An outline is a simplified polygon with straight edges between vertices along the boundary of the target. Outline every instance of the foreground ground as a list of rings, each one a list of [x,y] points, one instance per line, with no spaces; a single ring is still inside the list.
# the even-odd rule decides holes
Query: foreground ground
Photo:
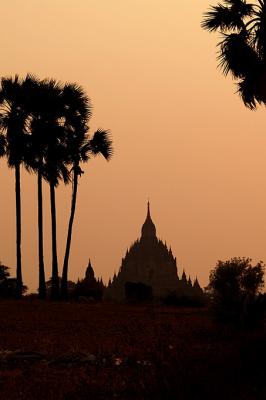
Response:
[[[33,400],[52,399],[64,400],[111,399],[165,399],[191,400],[212,399],[266,399],[266,349],[265,330],[239,332],[223,329],[214,324],[206,310],[145,306],[122,306],[103,304],[54,303],[25,300],[26,301],[0,301],[1,326],[0,331],[0,399],[12,400],[17,399]]]

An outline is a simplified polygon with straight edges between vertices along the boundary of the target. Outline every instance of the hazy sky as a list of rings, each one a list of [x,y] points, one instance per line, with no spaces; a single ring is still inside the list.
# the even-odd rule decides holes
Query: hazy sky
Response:
[[[152,216],[159,237],[168,242],[177,258],[179,273],[184,268],[193,278],[197,275],[202,286],[207,284],[209,272],[217,260],[237,256],[248,256],[255,260],[266,260],[266,110],[248,111],[240,101],[231,78],[224,78],[217,67],[215,46],[219,38],[200,29],[202,14],[216,0],[93,0],[10,0],[1,2],[1,59],[0,74],[4,76],[31,72],[42,78],[53,77],[62,81],[77,82],[85,88],[95,107],[90,126],[92,132],[99,127],[111,130],[114,142],[115,155],[109,163],[99,158],[88,162],[80,182],[70,261],[70,278],[75,280],[84,275],[86,266],[90,257],[97,276],[103,276],[105,282],[118,268],[127,248],[137,238],[146,215],[146,201],[150,199]],[[38,279],[37,236],[37,178],[23,173],[22,180],[22,254],[24,281],[32,290],[36,290]],[[1,161],[0,261],[10,266],[15,267],[15,215],[14,172],[7,169],[5,161]],[[65,188],[61,185],[57,192],[59,265],[61,270],[70,203],[71,187]],[[45,185],[45,258],[47,278],[51,275],[50,222],[48,189]]]

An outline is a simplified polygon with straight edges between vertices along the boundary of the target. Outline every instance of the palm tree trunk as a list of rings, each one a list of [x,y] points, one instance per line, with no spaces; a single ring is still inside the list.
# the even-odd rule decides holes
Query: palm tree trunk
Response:
[[[77,195],[78,181],[78,174],[76,169],[74,167],[73,172],[73,185],[72,196],[71,209],[69,221],[67,238],[66,245],[62,276],[61,291],[62,298],[67,298],[68,294],[67,282],[68,280],[68,266],[70,250],[72,233],[73,224],[74,220],[76,204]]]
[[[43,211],[42,190],[42,175],[40,170],[38,170],[38,236],[39,258],[39,298],[43,300],[46,296],[45,274],[44,267],[43,245]]]
[[[16,281],[16,297],[21,299],[22,295],[22,288],[23,284],[22,279],[21,254],[21,202],[20,179],[20,163],[19,163],[15,165],[15,183],[16,205],[16,254],[17,258]]]
[[[59,285],[58,270],[57,251],[56,230],[56,215],[55,194],[55,187],[53,183],[54,182],[50,182],[50,192],[51,212],[51,216],[52,238],[52,280],[51,295],[52,299],[58,299],[59,295]]]

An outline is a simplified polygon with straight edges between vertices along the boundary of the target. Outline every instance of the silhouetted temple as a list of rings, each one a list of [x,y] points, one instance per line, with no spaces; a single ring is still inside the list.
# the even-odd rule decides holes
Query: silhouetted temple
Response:
[[[75,288],[75,292],[76,296],[82,296],[96,300],[98,300],[102,299],[102,297],[103,291],[105,287],[103,283],[102,278],[100,279],[96,279],[95,276],[91,263],[90,259],[86,270],[84,279],[78,281]]]
[[[112,281],[110,280],[104,294],[104,298],[119,301],[125,301],[127,297],[127,289],[131,290],[136,285],[144,286],[151,289],[151,295],[155,298],[164,298],[173,294],[180,296],[200,296],[203,292],[196,278],[193,285],[190,279],[188,280],[184,271],[180,280],[177,273],[176,259],[172,253],[171,248],[168,249],[167,245],[157,238],[156,233],[156,228],[151,218],[150,211],[150,206],[148,201],[147,216],[141,231],[141,238],[135,241],[123,259],[118,274],[114,274]]]

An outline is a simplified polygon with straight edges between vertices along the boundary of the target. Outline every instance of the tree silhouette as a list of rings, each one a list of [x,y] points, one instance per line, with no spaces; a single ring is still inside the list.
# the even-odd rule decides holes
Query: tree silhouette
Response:
[[[100,130],[96,131],[92,139],[88,137],[87,132],[88,128],[87,123],[91,115],[91,107],[88,98],[80,86],[69,84],[65,86],[65,95],[64,102],[67,107],[66,120],[67,137],[69,153],[68,156],[72,166],[72,194],[71,209],[69,221],[62,275],[61,294],[63,298],[67,298],[68,266],[74,218],[76,206],[78,183],[78,179],[83,172],[80,166],[80,162],[87,162],[91,157],[93,155],[101,154],[108,160],[110,159],[112,152],[111,140],[107,131]]]
[[[101,130],[97,130],[94,134],[92,140],[85,136],[83,142],[84,143],[80,142],[80,147],[76,147],[77,152],[75,152],[75,147],[73,147],[73,156],[72,179],[73,186],[72,187],[72,196],[71,209],[69,221],[67,238],[62,277],[62,297],[67,297],[68,264],[69,258],[73,224],[76,206],[77,193],[78,185],[78,178],[84,173],[80,167],[80,162],[85,162],[89,160],[92,155],[102,154],[106,160],[109,160],[112,154],[112,146],[108,131]],[[75,143],[78,144],[78,141]]]
[[[51,219],[52,235],[52,282],[51,297],[56,300],[59,296],[58,262],[57,255],[57,243],[56,220],[56,212],[55,189],[58,186],[60,179],[67,183],[69,182],[69,172],[67,168],[67,149],[64,122],[64,109],[62,97],[62,86],[54,80],[46,80],[42,82],[42,86],[46,94],[47,106],[46,115],[46,129],[47,137],[46,148],[43,159],[43,167],[42,176],[49,182],[50,190]]]
[[[78,177],[82,172],[79,166],[80,159],[86,162],[86,153],[81,153],[86,140],[87,123],[91,115],[91,106],[87,96],[81,87],[75,84],[69,84],[69,83],[64,86],[63,93],[63,98],[65,110],[65,130],[67,136],[68,162],[72,164],[72,192],[71,209],[68,227],[68,229],[63,267],[61,287],[61,296],[66,299],[67,295],[67,286],[68,264],[72,233],[76,204]]]
[[[89,100],[83,89],[77,85],[68,83],[64,85],[52,79],[40,80],[29,74],[24,79],[20,79],[17,75],[13,78],[1,78],[0,99],[0,157],[6,155],[9,167],[15,169],[16,219],[16,252],[17,256],[16,285],[16,294],[19,299],[22,295],[23,290],[21,259],[21,204],[20,181],[20,168],[22,164],[26,167],[27,171],[36,173],[38,186],[38,237],[39,259],[39,298],[46,298],[46,291],[43,247],[43,210],[42,187],[43,179],[49,183],[50,193],[52,240],[52,264],[51,297],[56,300],[59,296],[59,284],[57,250],[55,189],[61,180],[69,184],[71,171],[72,175],[72,196],[71,207],[63,269],[62,286],[62,295],[67,296],[67,279],[72,230],[75,212],[78,184],[78,178],[83,172],[80,167],[80,163],[88,161],[91,157],[101,153],[108,161],[112,153],[111,141],[108,132],[103,130],[97,130],[91,139],[88,134],[88,121],[91,115],[91,108]]]
[[[226,261],[218,261],[214,269],[210,270],[210,282],[206,289],[210,297],[212,308],[216,316],[221,320],[226,322],[243,323],[258,311],[258,298],[260,300],[259,293],[263,286],[264,282],[264,271],[265,267],[262,262],[257,263],[254,267],[251,263],[252,260],[248,258],[238,258],[236,257]]]
[[[19,299],[22,295],[23,285],[22,278],[21,255],[21,201],[20,178],[20,167],[24,160],[24,153],[28,134],[27,130],[28,114],[27,100],[28,100],[27,94],[30,81],[28,75],[24,80],[20,80],[17,75],[13,78],[1,78],[0,103],[0,124],[2,147],[3,145],[3,135],[5,135],[6,144],[5,145],[6,154],[8,159],[8,166],[15,169],[15,185],[16,207],[16,254],[17,258],[16,275],[16,294]]]
[[[37,78],[31,76],[31,86],[29,90],[28,96],[30,100],[29,102],[30,120],[30,136],[26,146],[25,163],[26,169],[30,172],[34,171],[37,175],[38,199],[38,233],[39,279],[39,297],[43,300],[46,296],[45,273],[44,267],[43,244],[43,212],[42,189],[43,166],[46,147],[47,138],[46,125],[47,115],[46,111],[47,107],[47,103],[45,87]]]
[[[9,267],[6,266],[0,262],[0,281],[4,280],[8,278],[9,278],[10,274],[8,270],[9,270]]]
[[[264,0],[258,0],[257,4],[252,4],[248,3],[244,0],[224,0],[224,4],[220,3],[216,6],[211,7],[209,11],[204,14],[204,18],[202,23],[202,27],[210,32],[217,31],[222,35],[222,40],[218,43],[219,49],[219,65],[226,76],[230,72],[235,80],[237,81],[238,91],[245,105],[251,109],[255,109],[259,103],[266,103],[266,5]]]

